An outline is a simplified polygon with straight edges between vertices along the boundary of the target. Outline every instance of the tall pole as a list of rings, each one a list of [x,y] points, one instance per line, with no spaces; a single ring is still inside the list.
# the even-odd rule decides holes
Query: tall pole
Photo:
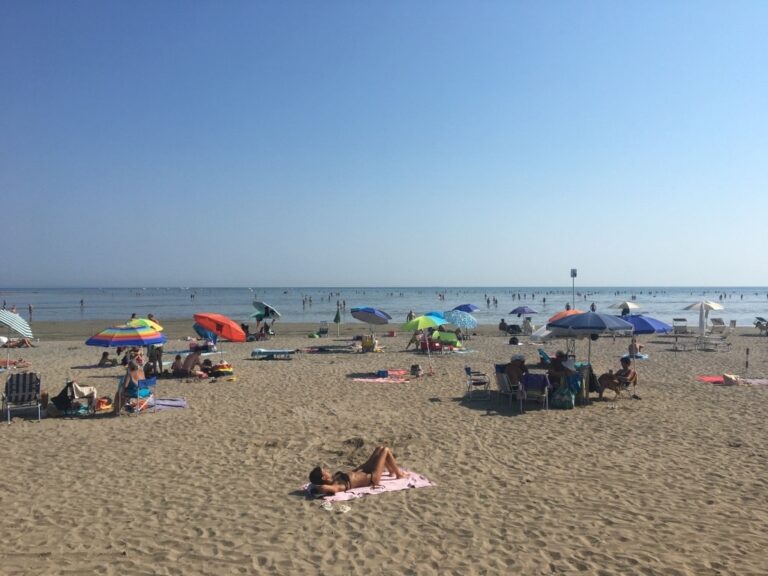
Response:
[[[575,309],[575,279],[577,275],[577,269],[573,267],[570,272],[572,280],[572,309]]]

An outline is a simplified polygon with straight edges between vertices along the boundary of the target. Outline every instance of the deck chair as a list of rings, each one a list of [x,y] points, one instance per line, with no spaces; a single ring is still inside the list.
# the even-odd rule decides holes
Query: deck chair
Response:
[[[523,409],[523,396],[520,384],[512,385],[506,372],[506,364],[495,364],[494,367],[495,368],[494,372],[497,388],[498,400],[500,401],[503,395],[509,397],[510,408],[514,400],[517,400],[518,404],[518,412],[522,413]]]
[[[41,384],[40,374],[28,372],[22,372],[10,375],[6,382],[5,390],[2,396],[2,410],[7,411],[7,421],[10,425],[11,418],[10,414],[12,409],[37,408],[38,422],[41,418],[40,390]]]
[[[467,380],[466,381],[466,387],[465,396],[471,399],[473,394],[481,391],[490,398],[490,380],[486,374],[478,371],[473,371],[469,365],[465,365],[464,369]]]
[[[531,400],[538,401],[543,408],[549,410],[549,402],[550,382],[547,374],[533,374],[529,373],[524,375],[521,380],[522,389],[525,400]]]
[[[673,318],[673,334],[688,334],[687,319],[685,318]]]
[[[759,331],[760,335],[764,335],[768,334],[768,320],[762,317],[757,317],[753,324]]]
[[[722,318],[714,318],[714,317],[710,319],[711,327],[710,331],[714,334],[723,334],[726,330],[726,324]]]
[[[321,321],[318,329],[317,334],[321,337],[323,336],[327,336],[329,332],[328,323],[327,321]]]

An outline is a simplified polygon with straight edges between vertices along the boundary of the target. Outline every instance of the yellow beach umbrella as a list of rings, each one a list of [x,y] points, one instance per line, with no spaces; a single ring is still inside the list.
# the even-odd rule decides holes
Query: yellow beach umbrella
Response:
[[[137,318],[129,321],[126,325],[134,328],[147,327],[159,332],[163,330],[162,326],[156,322],[147,318]]]

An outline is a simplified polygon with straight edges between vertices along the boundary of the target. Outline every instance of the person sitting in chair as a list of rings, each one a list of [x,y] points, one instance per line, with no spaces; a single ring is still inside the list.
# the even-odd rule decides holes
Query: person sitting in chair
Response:
[[[622,357],[620,361],[622,368],[615,373],[611,371],[602,375],[598,378],[599,388],[599,398],[602,399],[604,391],[607,389],[613,390],[617,397],[624,390],[637,384],[637,373],[631,366],[631,360],[626,357]],[[641,398],[633,393],[632,398],[637,399]]]
[[[528,369],[525,364],[525,357],[521,355],[514,355],[506,366],[505,371],[511,385],[516,387],[524,374],[528,373]]]
[[[312,485],[311,490],[314,494],[325,495],[332,495],[338,492],[343,492],[355,488],[379,485],[384,469],[396,478],[400,479],[409,476],[398,465],[390,448],[383,446],[377,446],[367,461],[361,465],[347,472],[340,471],[333,474],[329,471],[318,466],[309,473],[309,480]]]
[[[117,359],[109,357],[109,351],[104,351],[96,367],[107,367],[116,366],[118,363]]]

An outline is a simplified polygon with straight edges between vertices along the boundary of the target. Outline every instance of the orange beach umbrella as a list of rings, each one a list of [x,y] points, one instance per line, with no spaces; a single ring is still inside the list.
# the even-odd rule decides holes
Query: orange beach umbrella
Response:
[[[223,338],[233,342],[246,342],[246,335],[238,323],[231,319],[223,315],[214,313],[198,313],[194,315],[195,321],[204,328],[213,332]]]
[[[562,318],[577,314],[583,314],[584,312],[580,310],[576,309],[572,309],[568,310],[563,310],[555,314],[549,318],[547,324],[552,323]]]

